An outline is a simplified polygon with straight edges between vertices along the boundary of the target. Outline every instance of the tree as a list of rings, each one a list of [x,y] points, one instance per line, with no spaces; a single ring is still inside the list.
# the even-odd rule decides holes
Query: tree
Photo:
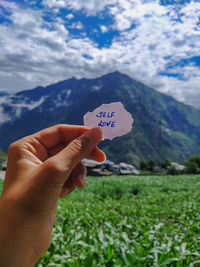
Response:
[[[143,161],[141,161],[140,164],[140,170],[146,170],[147,168],[147,163]]]
[[[159,166],[164,169],[166,169],[170,167],[171,165],[171,163],[169,159],[167,159],[163,162],[159,163]]]
[[[171,167],[167,168],[167,174],[172,175],[176,175],[180,172],[177,170],[175,170],[177,169],[173,166],[169,166]]]
[[[7,156],[5,152],[3,152],[0,148],[0,170],[2,168],[2,164],[7,160]]]
[[[148,164],[147,168],[149,171],[153,171],[154,167],[156,166],[156,162],[153,160],[149,160],[147,164]]]
[[[186,168],[188,173],[198,173],[200,169],[200,155],[196,154],[197,155],[193,155],[189,157],[189,158],[185,163]]]

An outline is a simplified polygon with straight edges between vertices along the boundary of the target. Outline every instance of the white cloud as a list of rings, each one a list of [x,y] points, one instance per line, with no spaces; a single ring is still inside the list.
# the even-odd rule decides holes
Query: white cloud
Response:
[[[66,15],[66,18],[70,20],[74,18],[74,16],[71,12],[70,14]]]
[[[21,89],[29,88],[39,81],[43,82],[48,80],[48,75],[49,65],[53,63],[56,56],[60,55],[60,58],[66,49],[66,43],[68,36],[68,32],[64,26],[58,22],[48,23],[43,20],[42,16],[42,12],[29,9],[22,9],[18,8],[10,17],[12,24],[8,25],[0,24],[0,38],[1,42],[0,63],[0,83],[1,87],[8,87],[5,85],[9,83],[9,87],[16,87],[20,90],[20,80],[23,85]]]
[[[43,0],[42,2],[44,6],[46,6],[50,8],[67,8],[71,9],[78,10],[84,9],[88,15],[95,15],[96,13],[101,11],[107,6],[115,4],[118,0],[100,0],[102,1],[96,0],[89,0],[85,1],[81,0]]]
[[[45,101],[46,97],[41,97],[38,101],[34,101],[26,103],[26,99],[20,99],[18,96],[18,98],[14,95],[10,94],[9,96],[1,97],[0,100],[0,125],[6,122],[14,119],[21,116],[25,109],[27,110],[31,110],[39,106]],[[5,105],[10,108],[10,113],[6,112],[4,108],[4,104]]]
[[[176,78],[170,77],[158,77],[158,81],[160,85],[157,89],[161,92],[168,94],[173,96],[180,101],[185,103],[196,107],[200,107],[199,103],[200,95],[199,87],[200,81],[200,72],[199,68],[196,68],[196,74],[192,77],[186,81],[180,80]]]
[[[51,8],[70,7],[76,10],[85,9],[87,16],[96,14],[106,8],[113,18],[114,24],[109,26],[99,25],[102,33],[112,29],[120,31],[119,36],[114,39],[110,47],[98,48],[97,44],[84,35],[84,25],[80,22],[73,23],[67,31],[64,20],[54,17],[49,22],[45,21],[41,10],[23,9],[15,5],[5,7],[13,13],[10,17],[13,24],[0,24],[0,88],[21,89],[32,88],[40,84],[45,85],[74,76],[92,78],[112,71],[119,70],[144,83],[187,103],[199,106],[200,92],[199,84],[200,70],[195,64],[179,64],[184,59],[200,55],[200,29],[199,25],[200,3],[192,2],[178,9],[172,6],[161,6],[155,0],[142,2],[138,0],[105,0],[101,1],[93,0],[86,1],[76,0],[43,0],[43,4]],[[75,38],[68,31],[71,27],[81,30],[82,35]],[[176,77],[162,76],[158,73],[178,73],[183,77],[182,81]],[[69,15],[68,19],[72,19],[73,14]],[[5,6],[7,1],[3,1]],[[173,69],[168,68],[173,65]]]
[[[13,10],[17,9],[17,4],[16,3],[3,0],[1,0],[0,5],[7,10]]]
[[[51,8],[55,7],[58,8],[62,8],[66,6],[66,1],[64,0],[43,0],[42,3],[47,6]]]
[[[104,33],[108,32],[109,29],[107,29],[109,28],[104,25],[100,25],[101,32]]]
[[[69,26],[69,28],[76,29],[80,30],[84,28],[82,23],[79,21],[78,22],[74,22],[73,24]]]
[[[165,15],[166,13],[165,7],[158,4],[157,1],[154,1],[144,4],[139,0],[135,1],[131,1],[125,0],[126,1],[118,0],[118,5],[114,7],[111,7],[110,10],[111,14],[114,15],[115,19],[115,25],[117,29],[121,31],[128,30],[131,26],[133,24],[139,25],[147,20],[151,17],[156,17]]]
[[[200,30],[197,24],[199,20],[199,15],[200,3],[194,3],[192,2],[183,8],[178,12],[171,6],[166,7],[160,6],[155,2],[144,4],[142,5],[140,1],[132,1],[128,1],[126,8],[121,6],[111,8],[111,12],[115,17],[115,27],[122,32],[120,38],[115,40],[109,50],[109,54],[112,57],[116,56],[117,64],[121,70],[125,72],[146,84],[151,86],[161,91],[169,94],[180,100],[193,105],[200,106],[194,98],[200,97],[200,88],[195,78],[195,74],[199,68],[193,65],[184,67],[180,66],[178,72],[183,75],[185,80],[180,80],[177,78],[164,77],[159,75],[160,72],[168,72],[168,65],[173,63],[174,67],[183,59],[200,55]],[[176,19],[177,15],[181,16],[181,20]],[[130,29],[132,23],[134,25],[133,29]]]
[[[0,124],[4,123],[5,122],[10,120],[9,116],[7,116],[4,112],[2,107],[0,105]]]
[[[97,85],[96,85],[92,87],[92,91],[94,92],[95,91],[100,91],[102,89],[103,85],[101,84]]]

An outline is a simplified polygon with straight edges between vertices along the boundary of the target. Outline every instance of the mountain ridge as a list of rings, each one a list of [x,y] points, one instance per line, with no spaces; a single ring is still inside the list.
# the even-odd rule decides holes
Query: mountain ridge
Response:
[[[200,111],[194,108],[177,101],[171,97],[160,93],[125,75],[118,72],[113,72],[94,79],[88,79],[84,78],[80,79],[73,78],[44,87],[39,86],[34,89],[18,92],[13,100],[15,104],[21,101],[27,104],[42,102],[31,110],[23,109],[19,116],[1,125],[0,126],[0,147],[6,151],[10,143],[24,136],[44,128],[58,123],[83,124],[83,117],[85,113],[93,110],[104,103],[107,104],[113,102],[122,102],[127,110],[131,113],[135,120],[131,133],[125,136],[119,138],[115,138],[112,142],[105,140],[101,145],[110,158],[117,162],[122,161],[138,164],[140,160],[146,160],[150,159],[163,160],[167,158],[182,162],[190,155],[196,153],[200,153]],[[13,103],[11,105],[10,110],[12,110]],[[14,134],[12,131],[13,127],[15,130]],[[9,111],[9,105],[6,107]]]

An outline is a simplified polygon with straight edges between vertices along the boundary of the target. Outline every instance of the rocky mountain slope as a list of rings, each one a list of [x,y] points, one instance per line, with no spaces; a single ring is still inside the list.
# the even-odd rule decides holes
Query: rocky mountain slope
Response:
[[[140,160],[145,160],[152,159],[159,160],[170,159],[182,162],[190,155],[196,153],[200,153],[200,111],[177,101],[171,97],[160,93],[136,81],[125,75],[118,72],[114,72],[95,79],[77,79],[73,78],[45,87],[38,87],[32,90],[23,91],[10,96],[0,96],[0,148],[7,150],[10,143],[24,136],[49,126],[59,123],[78,124],[83,125],[83,115],[88,111],[92,111],[103,103],[109,103],[118,101],[122,102],[126,109],[131,113],[135,120],[133,126],[133,130],[127,135],[110,141],[106,140],[101,143],[101,146],[107,154],[109,158],[117,162],[122,161],[130,163],[138,164]]]

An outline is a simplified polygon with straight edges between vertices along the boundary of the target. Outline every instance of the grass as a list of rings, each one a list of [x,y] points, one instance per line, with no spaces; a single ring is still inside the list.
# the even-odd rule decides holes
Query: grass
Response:
[[[155,266],[174,266],[178,267],[187,266],[191,267],[200,266],[200,175],[183,175],[181,176],[141,176],[137,177],[133,176],[125,176],[121,177],[117,176],[99,178],[89,177],[87,181],[87,187],[83,190],[77,190],[65,199],[60,199],[58,204],[57,217],[54,228],[52,238],[52,242],[48,250],[36,265],[38,267],[56,267],[67,266],[71,267],[126,266],[134,267]]]

